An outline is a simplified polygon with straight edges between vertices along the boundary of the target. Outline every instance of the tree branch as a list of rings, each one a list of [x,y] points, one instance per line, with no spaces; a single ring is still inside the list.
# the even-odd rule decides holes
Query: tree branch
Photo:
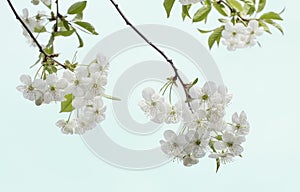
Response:
[[[44,50],[41,45],[37,40],[31,31],[27,26],[22,19],[18,14],[15,9],[10,0],[7,0],[7,1],[9,5],[9,6],[14,14],[16,18],[21,24],[32,39],[37,46],[39,50],[40,53],[44,55],[45,59],[49,59],[53,61],[54,63],[58,63],[57,64],[65,69],[66,69],[66,66],[60,63],[54,59],[53,60],[52,56],[47,54]]]
[[[149,40],[131,23],[120,9],[117,3],[114,2],[114,0],[110,0],[110,1],[114,6],[117,11],[123,19],[125,21],[126,25],[130,26],[143,40],[159,53],[171,66],[174,71],[175,75],[173,78],[174,82],[175,81],[178,79],[180,83],[184,90],[186,96],[186,100],[188,104],[191,111],[192,111],[191,106],[189,101],[191,97],[190,96],[187,90],[187,86],[186,85],[183,81],[178,72],[178,70],[171,59],[161,50]]]

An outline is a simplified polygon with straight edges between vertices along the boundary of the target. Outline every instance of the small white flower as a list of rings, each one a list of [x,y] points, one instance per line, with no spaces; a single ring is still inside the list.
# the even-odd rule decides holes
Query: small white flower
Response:
[[[102,74],[100,75],[107,76],[109,68],[109,64],[107,58],[100,53],[98,55],[97,53],[97,58],[95,63],[91,64],[91,66],[89,68],[90,73],[100,72],[98,73]]]
[[[151,88],[145,88],[142,93],[144,100],[140,101],[139,104],[140,107],[151,120],[152,121],[157,123],[161,123],[165,120],[166,110],[166,104],[164,101],[163,97],[162,97],[158,94]]]
[[[52,101],[61,101],[65,100],[64,95],[65,97],[65,88],[67,88],[68,84],[66,80],[64,79],[58,79],[57,75],[55,74],[52,74],[48,75],[46,80],[47,86],[47,88],[44,94],[44,101],[47,105],[48,104]]]
[[[103,102],[101,97],[96,97],[91,105],[92,106],[87,106],[84,110],[85,117],[86,116],[90,117],[89,118],[97,123],[99,123],[105,119],[105,115],[104,113],[106,110],[106,106],[104,106]]]
[[[215,153],[217,152],[213,152],[208,156],[211,158],[216,159],[220,159],[220,162],[224,164],[226,164],[232,162],[233,162],[233,157],[235,156],[231,153],[227,152]]]
[[[182,5],[186,5],[193,4],[203,1],[201,0],[179,0],[179,1]]]
[[[185,150],[188,154],[192,154],[193,156],[197,158],[201,158],[205,156],[206,152],[206,148],[208,147],[209,139],[209,132],[208,132],[204,129],[198,129],[195,131],[190,131],[186,134],[186,138],[189,144],[185,149]]]
[[[243,147],[240,145],[245,141],[245,137],[243,136],[235,136],[233,133],[229,132],[225,132],[222,137],[222,141],[216,141],[214,145],[215,149],[217,150],[221,150],[221,151],[226,149],[227,148],[229,149],[229,153],[230,152],[236,156],[240,155],[243,151]]]
[[[232,127],[235,132],[239,135],[247,135],[249,132],[249,122],[247,120],[247,116],[245,112],[243,110],[240,114],[240,116],[236,113],[235,112],[232,116]]]
[[[242,23],[238,23],[234,25],[230,22],[228,22],[225,24],[225,28],[222,32],[222,36],[223,38],[228,40],[229,39],[235,39],[239,40],[241,36],[245,35],[245,27]]]
[[[185,126],[186,126],[191,129],[203,129],[207,126],[206,113],[204,110],[197,110],[199,111],[194,111],[194,113],[190,113],[189,115],[190,119],[189,118],[185,118]]]
[[[45,87],[45,82],[41,79],[35,79],[33,82],[29,75],[21,75],[20,80],[24,85],[21,85],[17,86],[17,90],[23,93],[24,98],[29,99],[27,100],[34,101],[40,99],[43,95],[43,91]]]
[[[75,97],[83,97],[85,94],[88,88],[88,84],[90,83],[90,78],[86,77],[88,76],[88,72],[86,68],[82,67],[78,67],[77,69],[76,67],[75,73],[69,70],[64,71],[63,76],[70,84],[67,90],[68,93],[72,93]]]
[[[177,135],[174,131],[170,130],[166,130],[164,133],[164,136],[166,141],[162,140],[160,142],[162,151],[166,154],[172,157],[176,157],[181,159],[186,155],[188,155],[183,151],[184,147],[187,143],[187,142],[184,135]]]
[[[90,99],[94,98],[94,97],[102,95],[104,92],[104,86],[106,85],[107,81],[107,80],[106,76],[101,75],[99,72],[96,72],[91,74],[90,79],[89,85],[86,86],[89,87],[88,91],[86,93],[85,97],[89,98]]]
[[[193,99],[200,102],[200,103],[204,102],[208,102],[217,90],[217,86],[214,82],[210,81],[209,81],[207,82],[206,82],[202,88],[201,88],[197,86],[193,86],[190,90],[190,94]]]
[[[80,135],[85,133],[86,131],[91,130],[97,126],[96,122],[87,116],[84,116],[82,115],[77,118],[77,126],[75,130],[75,133]]]
[[[251,22],[250,20],[246,29],[247,34],[251,37],[256,37],[262,35],[264,31],[264,28],[263,27],[259,27],[259,24],[257,20],[251,20]]]
[[[179,103],[177,103],[173,106],[169,105],[167,105],[165,121],[168,124],[174,124],[178,123],[181,119],[182,114],[181,105],[183,104]]]
[[[225,106],[222,104],[218,104],[210,103],[209,107],[208,105],[207,114],[206,112],[208,121],[213,122],[217,122],[222,119],[225,115]]]
[[[67,134],[74,134],[77,126],[76,120],[72,119],[74,120],[64,121],[66,120],[61,120],[57,121],[56,126],[60,128],[61,128],[62,133]]]
[[[33,32],[37,24],[37,23],[34,18],[29,17],[29,12],[27,8],[24,8],[22,11],[23,15],[21,17],[23,21],[30,30],[32,32]]]

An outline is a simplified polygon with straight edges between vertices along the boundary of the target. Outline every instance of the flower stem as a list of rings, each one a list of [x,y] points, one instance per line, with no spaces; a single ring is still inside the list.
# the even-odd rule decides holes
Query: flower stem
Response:
[[[181,77],[178,72],[178,70],[171,59],[160,49],[154,44],[133,25],[127,18],[124,14],[119,7],[119,6],[114,0],[110,0],[110,1],[116,9],[120,16],[122,17],[126,24],[127,25],[133,29],[143,40],[159,53],[171,66],[174,71],[175,74],[174,79],[176,81],[178,79],[185,93],[186,98],[186,102],[187,102],[190,109],[192,112],[192,109],[189,100],[190,100],[190,96],[186,87],[186,85],[183,81]]]

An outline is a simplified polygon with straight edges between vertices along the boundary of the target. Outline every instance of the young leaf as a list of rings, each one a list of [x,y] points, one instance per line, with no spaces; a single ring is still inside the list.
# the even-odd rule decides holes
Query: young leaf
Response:
[[[165,10],[167,14],[167,18],[169,18],[170,14],[171,11],[174,4],[175,0],[164,0],[164,3],[163,3]]]
[[[36,33],[40,33],[47,32],[46,28],[44,26],[41,28],[34,28],[34,32]]]
[[[65,36],[63,37],[71,36],[75,31],[73,28],[72,30],[66,31],[59,31],[54,34],[57,36]]]
[[[74,110],[72,109],[74,109],[72,105],[73,95],[71,94],[69,94],[65,96],[66,100],[62,102],[61,103],[61,109],[60,113],[65,112],[70,112]]]
[[[211,6],[204,6],[202,7],[194,14],[193,18],[193,22],[199,22],[206,19],[211,10]]]
[[[269,33],[270,34],[272,34],[268,26],[267,27],[267,23],[266,25],[263,21],[259,21],[259,26],[263,27],[265,31]]]
[[[228,14],[224,6],[225,5],[223,5],[219,3],[213,2],[213,5],[216,10],[222,15],[226,17],[228,16]]]
[[[91,33],[95,35],[99,35],[98,34],[95,30],[95,29],[90,23],[81,21],[75,21],[74,23],[79,26],[83,28]]]
[[[273,26],[279,30],[282,34],[283,36],[284,34],[284,32],[281,26],[277,23],[272,20],[264,20],[265,22]]]
[[[223,31],[225,27],[223,26],[220,27],[214,30],[214,32],[209,36],[208,43],[210,50],[216,41],[219,46],[219,43],[222,36],[222,31]]]
[[[69,22],[67,20],[63,19],[61,19],[61,21],[63,25],[66,29],[67,30],[69,31],[70,29]]]
[[[261,16],[259,19],[266,20],[272,19],[277,20],[283,20],[278,13],[272,12],[268,12],[262,15]]]
[[[75,3],[74,4],[70,6],[67,12],[69,14],[78,14],[83,12],[83,11],[86,7],[86,5],[87,1],[83,1]]]
[[[227,3],[240,12],[244,11],[243,10],[243,6],[242,8],[241,2],[240,4],[237,0],[227,0]]]
[[[198,80],[198,78],[197,78],[192,82],[192,86],[193,85],[197,84]]]
[[[222,23],[227,23],[229,21],[226,19],[219,18],[218,21]]]
[[[111,100],[121,101],[121,99],[116,97],[111,96],[106,94],[103,94],[103,97]]]
[[[83,40],[82,39],[76,30],[75,31],[75,32],[79,42],[79,47],[77,48],[80,48],[84,46]]]
[[[220,159],[218,157],[216,160],[216,173],[217,173],[220,167]]]
[[[198,28],[198,31],[201,33],[206,34],[204,33],[209,33],[215,30],[203,30]]]
[[[265,7],[266,3],[266,0],[259,0],[258,8],[257,9],[257,13],[261,12]]]
[[[182,19],[185,20],[186,16],[190,18],[191,18],[189,14],[189,9],[191,8],[191,4],[189,5],[182,5]]]

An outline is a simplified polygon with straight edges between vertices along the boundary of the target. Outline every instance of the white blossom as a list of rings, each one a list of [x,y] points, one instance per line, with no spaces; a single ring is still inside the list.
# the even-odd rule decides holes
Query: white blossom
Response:
[[[60,120],[56,122],[56,126],[60,128],[61,128],[62,133],[67,134],[74,134],[77,127],[77,125],[76,120],[72,119],[74,120],[64,121],[66,120]]]
[[[145,88],[142,93],[144,100],[140,101],[139,104],[140,107],[145,113],[152,121],[157,123],[161,123],[165,120],[166,110],[166,105],[163,98],[158,94],[151,88]]]
[[[40,99],[43,95],[43,91],[45,88],[45,82],[41,79],[35,79],[33,82],[29,75],[21,75],[20,80],[24,85],[21,85],[17,86],[17,90],[23,93],[24,98],[29,99],[27,100],[34,101]]]
[[[173,106],[174,105],[170,105],[166,104],[166,109],[165,122],[168,124],[174,124],[178,123],[181,119],[182,115],[182,106],[181,108],[182,103],[179,102],[177,103]]]
[[[109,66],[108,59],[106,57],[99,53],[98,55],[97,53],[97,57],[96,62],[92,63],[89,68],[89,71],[92,73],[98,72],[103,76],[107,76],[108,70],[109,70]]]
[[[247,24],[237,23],[234,25],[230,22],[225,23],[225,28],[222,33],[222,37],[223,39],[222,43],[226,46],[228,50],[233,51],[239,48],[242,48],[251,47],[257,44],[257,36],[258,36],[262,35],[264,31],[263,27],[259,27],[259,24],[257,20],[250,20],[247,25],[248,26],[244,26]]]
[[[174,131],[170,130],[166,130],[164,133],[164,137],[166,141],[162,140],[160,142],[162,151],[166,154],[172,157],[177,157],[181,159],[187,154],[184,151],[184,147],[187,143],[187,142],[184,135],[177,135]]]
[[[222,152],[216,153],[218,152],[213,152],[208,156],[211,158],[216,159],[220,159],[220,162],[224,164],[226,164],[232,162],[233,160],[234,155],[232,153],[228,152]]]
[[[228,149],[230,153],[234,154],[236,156],[240,155],[243,151],[243,147],[240,145],[245,141],[245,137],[243,136],[237,136],[230,132],[225,132],[222,137],[222,141],[219,141],[215,142],[214,146],[216,150],[224,150]]]
[[[101,97],[97,96],[99,97],[95,97],[92,104],[89,106],[85,107],[84,112],[85,115],[89,117],[89,118],[97,123],[99,123],[105,119],[105,115],[104,113],[106,109],[106,108],[103,102]]]
[[[206,148],[208,147],[209,139],[209,133],[207,130],[203,129],[198,129],[195,131],[191,130],[186,134],[186,138],[189,144],[185,149],[186,152],[193,155],[193,156],[197,158],[201,158],[205,156],[206,152]]]
[[[65,100],[64,95],[65,97],[65,88],[67,88],[68,84],[66,80],[64,79],[59,79],[56,74],[49,74],[46,79],[47,87],[44,94],[44,103],[48,104],[49,103],[52,101],[61,101]]]
[[[247,117],[245,112],[243,111],[242,111],[239,116],[237,113],[235,113],[232,115],[232,127],[235,132],[239,135],[247,135],[249,132],[249,122],[247,121]]]
[[[76,67],[75,73],[69,70],[64,71],[63,76],[69,83],[70,84],[67,90],[68,93],[72,93],[75,97],[81,97],[85,95],[87,88],[88,90],[88,85],[90,82],[90,78],[88,78],[88,72],[86,68],[82,67],[78,67],[77,69]]]

